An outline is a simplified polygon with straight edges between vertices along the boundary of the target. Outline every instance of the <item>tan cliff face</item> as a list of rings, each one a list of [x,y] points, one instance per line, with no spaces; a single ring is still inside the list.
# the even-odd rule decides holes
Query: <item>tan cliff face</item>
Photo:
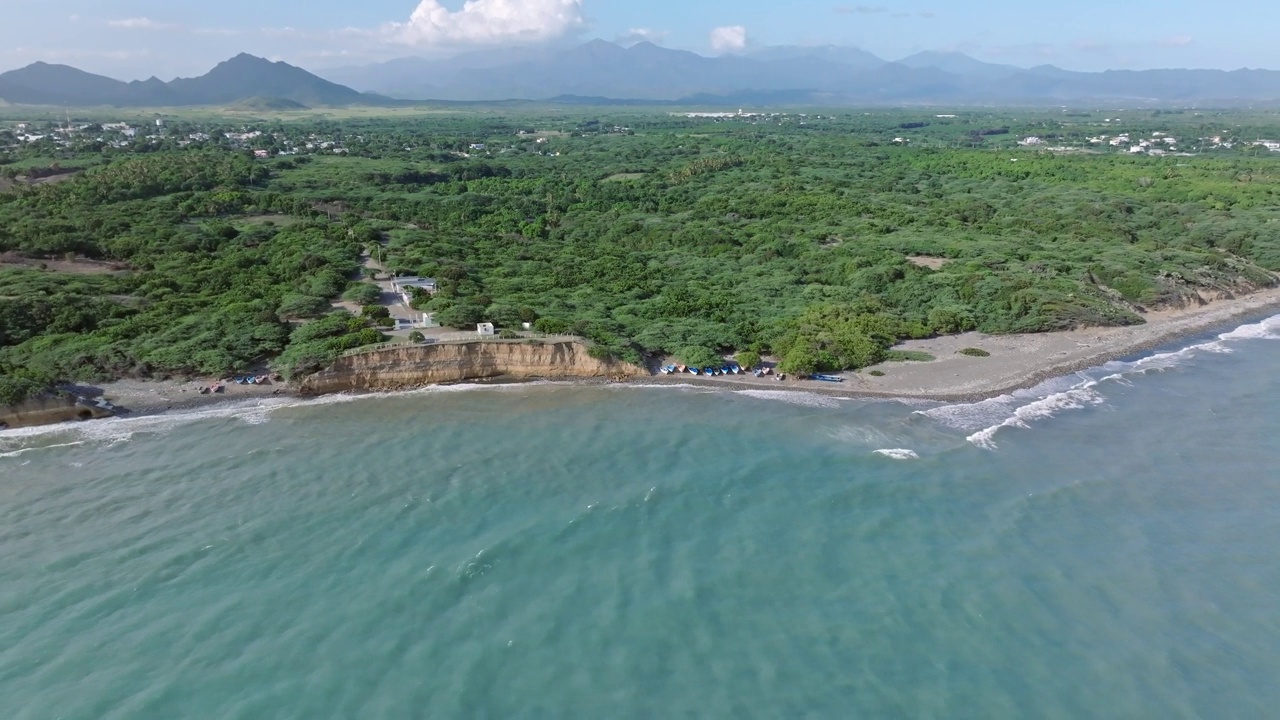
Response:
[[[511,342],[477,342],[462,344],[419,345],[392,348],[340,358],[328,368],[305,379],[299,387],[303,394],[320,394],[349,391],[408,389],[425,385],[486,378],[507,377],[523,379],[556,379],[579,378],[621,379],[648,376],[646,369],[630,364],[590,357],[587,346],[574,342],[543,343]]]
[[[14,428],[31,427],[65,422],[109,417],[112,413],[96,407],[77,404],[72,397],[57,397],[34,398],[14,406],[0,406],[0,428]]]

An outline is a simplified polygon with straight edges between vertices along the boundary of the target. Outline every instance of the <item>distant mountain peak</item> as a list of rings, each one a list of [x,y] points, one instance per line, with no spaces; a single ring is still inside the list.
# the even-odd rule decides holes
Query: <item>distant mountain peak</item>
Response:
[[[246,53],[241,53],[217,65],[205,75],[195,78],[180,78],[168,83],[153,77],[145,81],[128,83],[83,72],[74,68],[37,62],[24,68],[0,75],[0,83],[5,89],[4,100],[17,103],[86,106],[226,105],[249,99],[269,98],[275,101],[294,103],[300,106],[345,105],[379,100],[326,80],[284,62],[274,62]]]

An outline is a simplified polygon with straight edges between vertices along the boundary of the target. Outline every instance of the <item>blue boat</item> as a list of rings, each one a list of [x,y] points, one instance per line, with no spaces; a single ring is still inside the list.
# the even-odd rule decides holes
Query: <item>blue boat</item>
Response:
[[[726,375],[732,374],[732,370],[730,366],[725,366],[721,368],[721,374]]]
[[[844,383],[844,378],[836,376],[816,374],[810,376],[811,379],[825,382]]]
[[[700,375],[701,373],[701,369],[699,368],[694,367],[690,367],[689,370],[690,373],[696,375]]]
[[[742,372],[742,368],[736,364],[731,364],[729,367],[731,374],[739,374]]]

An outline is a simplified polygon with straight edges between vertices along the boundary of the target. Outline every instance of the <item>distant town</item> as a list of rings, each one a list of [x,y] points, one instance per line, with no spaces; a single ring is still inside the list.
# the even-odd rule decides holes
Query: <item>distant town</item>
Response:
[[[257,159],[304,154],[359,154],[364,137],[303,131],[273,122],[232,122],[156,119],[148,121],[76,122],[69,117],[64,121],[50,120],[14,122],[0,126],[0,151],[43,146],[64,151],[131,150],[217,145],[252,152]],[[954,125],[977,122],[957,114],[933,114],[929,119],[900,124],[897,133],[883,138],[886,144],[915,147],[962,146],[966,144],[1063,153],[1108,153],[1156,156],[1186,156],[1211,152],[1280,152],[1280,140],[1242,136],[1227,130],[1199,137],[1180,137],[1169,131],[1138,129],[1151,124],[1147,117],[1133,123],[1135,128],[1127,128],[1123,119],[1110,117],[1088,123],[1064,123],[1043,133],[1012,133],[1009,127],[978,127],[956,137]],[[459,158],[520,152],[551,156],[561,153],[547,145],[559,136],[632,135],[637,131],[626,124],[588,123],[566,131],[516,130],[514,139],[504,144],[500,138],[471,138],[443,148]],[[829,124],[848,119],[840,116],[789,112],[759,112],[740,109],[736,111],[669,112],[669,116],[697,124],[739,123],[798,127]],[[954,130],[944,136],[942,130]]]

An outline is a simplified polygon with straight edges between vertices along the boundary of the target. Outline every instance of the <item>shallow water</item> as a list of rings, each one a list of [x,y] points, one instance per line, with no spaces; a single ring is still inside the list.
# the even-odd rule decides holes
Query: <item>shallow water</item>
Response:
[[[475,386],[382,396],[253,402],[187,414],[0,433],[0,695],[11,718],[786,717],[1264,717],[1280,702],[1280,616],[1274,609],[1280,586],[1280,443],[1280,318],[1126,363],[1118,363],[986,403],[944,406],[844,400],[801,394],[663,387]]]

